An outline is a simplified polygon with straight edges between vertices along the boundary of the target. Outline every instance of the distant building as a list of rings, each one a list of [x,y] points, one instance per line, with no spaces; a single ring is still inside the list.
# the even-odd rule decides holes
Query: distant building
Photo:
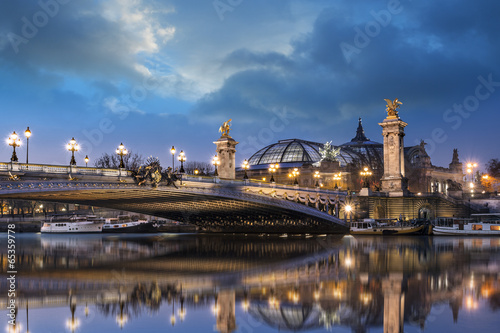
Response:
[[[323,159],[325,144],[301,139],[290,139],[278,141],[261,149],[248,158],[249,166],[247,173],[250,179],[269,182],[271,178],[269,167],[273,164],[280,164],[273,177],[277,183],[293,185],[296,179],[300,187],[313,187],[317,184],[323,188],[358,191],[362,188],[363,178],[359,173],[366,167],[373,173],[369,180],[372,190],[380,189],[380,180],[383,175],[383,144],[366,138],[360,117],[355,137],[351,141],[338,145],[331,145],[335,158]],[[431,160],[425,149],[425,144],[423,140],[418,146],[404,147],[405,169],[409,191],[416,193],[436,193],[451,194],[462,189],[464,176],[462,163],[459,161],[457,148],[453,151],[451,163],[448,168],[433,166]],[[237,178],[243,178],[243,168],[237,168]],[[319,172],[319,178],[314,178],[315,172]]]

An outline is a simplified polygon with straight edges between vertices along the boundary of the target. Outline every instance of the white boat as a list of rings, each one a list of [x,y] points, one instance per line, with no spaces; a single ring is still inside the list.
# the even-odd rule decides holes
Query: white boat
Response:
[[[471,236],[500,236],[500,213],[494,213],[492,214],[472,214],[470,219],[452,219],[452,224],[447,226],[433,226],[433,235],[456,235]]]
[[[41,233],[101,233],[104,221],[94,216],[65,215],[56,215],[52,216],[50,220],[44,222],[41,228]]]

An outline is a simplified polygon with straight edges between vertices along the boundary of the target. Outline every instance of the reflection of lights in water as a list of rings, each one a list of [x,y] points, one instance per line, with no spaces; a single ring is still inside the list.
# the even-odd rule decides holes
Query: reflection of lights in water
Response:
[[[465,301],[465,304],[466,308],[470,310],[477,309],[478,305],[477,303],[472,296],[468,296]]]
[[[341,298],[342,296],[342,290],[341,292],[340,288],[337,288],[333,290],[333,296],[336,298]]]
[[[170,319],[172,327],[173,325],[174,327],[176,320],[175,316],[176,315],[172,314]]]
[[[121,315],[116,316],[116,321],[120,328],[123,328],[128,321],[128,316],[123,314],[119,314]]]
[[[288,296],[289,300],[293,302],[295,304],[297,304],[300,298],[299,294],[297,290],[293,290],[295,291],[289,291]]]
[[[73,332],[80,326],[80,322],[79,319],[75,318],[73,319],[68,319],[66,322],[66,328]]]
[[[186,311],[184,305],[184,298],[182,297],[180,301],[180,310],[178,312],[179,317],[182,323],[184,320],[186,315]]]
[[[368,305],[368,304],[372,299],[372,295],[369,293],[362,293],[360,296],[360,300],[362,301],[364,305]]]
[[[320,297],[320,293],[319,291],[315,291],[313,297],[314,295],[314,299],[317,301],[318,301]]]
[[[275,296],[271,296],[270,298],[269,296],[269,303],[270,307],[275,308],[279,308],[279,301],[277,300]]]
[[[346,257],[345,260],[345,265],[348,269],[349,268],[352,266],[352,261],[350,257]]]
[[[249,304],[248,295],[246,291],[244,294],[244,299],[242,303],[242,307],[245,313],[246,312],[247,312],[249,308]]]
[[[6,328],[6,332],[9,333],[21,333],[23,328],[21,323],[17,323],[14,325],[7,324]]]

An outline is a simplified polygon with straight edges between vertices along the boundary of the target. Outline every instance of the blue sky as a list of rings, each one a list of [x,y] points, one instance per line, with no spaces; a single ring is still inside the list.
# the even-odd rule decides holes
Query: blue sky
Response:
[[[112,153],[122,141],[130,150],[146,155],[158,156],[165,166],[171,162],[169,150],[172,145],[186,152],[188,160],[209,161],[215,152],[214,141],[219,137],[218,128],[225,120],[234,119],[231,134],[239,143],[236,161],[241,161],[260,148],[281,139],[298,138],[321,142],[344,143],[354,137],[358,117],[362,117],[367,137],[382,142],[380,123],[385,115],[385,98],[398,98],[404,103],[399,114],[409,124],[406,130],[406,145],[413,145],[425,138],[434,164],[445,166],[451,161],[453,148],[458,148],[461,160],[474,160],[482,165],[490,159],[499,157],[500,53],[500,3],[489,1],[444,0],[439,2],[408,0],[395,1],[247,0],[166,0],[160,1],[120,0],[98,1],[66,0],[12,1],[0,2],[0,109],[3,115],[0,132],[6,139],[11,131],[23,132],[28,125],[33,133],[30,143],[30,162],[68,164],[70,156],[63,146],[74,136],[84,149],[76,155],[79,164],[87,153],[92,161],[105,152]],[[9,161],[11,149],[5,144],[0,147],[1,161]],[[27,151],[22,146],[18,155],[23,162]]]

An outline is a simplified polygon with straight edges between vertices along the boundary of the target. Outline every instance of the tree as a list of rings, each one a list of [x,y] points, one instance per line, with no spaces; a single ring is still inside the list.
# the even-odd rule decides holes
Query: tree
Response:
[[[500,160],[498,159],[491,159],[487,164],[487,170],[490,176],[497,178],[500,178]]]
[[[95,167],[102,168],[115,169],[119,168],[120,162],[120,157],[116,154],[109,154],[105,153],[94,162]],[[130,170],[137,170],[144,162],[144,158],[140,155],[129,150],[129,154],[123,156],[123,160],[125,167],[125,169]]]
[[[210,163],[206,162],[192,161],[188,161],[184,163],[184,169],[187,175],[188,174],[194,174],[194,170],[197,169],[199,173],[199,175],[206,175],[213,171],[213,167]]]

